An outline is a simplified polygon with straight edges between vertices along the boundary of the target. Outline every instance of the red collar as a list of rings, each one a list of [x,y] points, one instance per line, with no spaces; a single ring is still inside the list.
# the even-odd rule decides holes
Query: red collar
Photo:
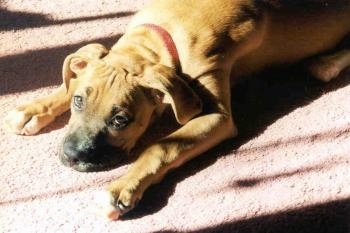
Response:
[[[180,71],[181,68],[180,63],[179,55],[175,44],[171,36],[163,27],[153,24],[148,23],[146,24],[141,24],[145,27],[157,33],[162,39],[169,53],[170,54],[175,65],[177,70]]]

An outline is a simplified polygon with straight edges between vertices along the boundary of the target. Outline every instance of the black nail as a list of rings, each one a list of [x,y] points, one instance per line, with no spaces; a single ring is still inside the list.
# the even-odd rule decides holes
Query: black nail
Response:
[[[131,207],[124,204],[119,200],[118,199],[117,206],[121,211],[124,211],[130,208]]]

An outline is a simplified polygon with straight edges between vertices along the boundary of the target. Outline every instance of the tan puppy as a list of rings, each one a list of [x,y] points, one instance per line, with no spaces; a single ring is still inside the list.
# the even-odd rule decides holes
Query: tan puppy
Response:
[[[102,203],[109,218],[114,219],[132,209],[149,186],[160,181],[170,169],[177,167],[226,139],[236,135],[237,131],[232,119],[230,100],[231,77],[245,76],[271,65],[292,63],[333,49],[350,31],[350,1],[291,1],[284,4],[277,1],[229,0],[157,0],[136,15],[125,35],[109,50],[99,44],[89,44],[66,58],[63,65],[63,84],[56,93],[17,108],[9,114],[5,121],[7,128],[16,134],[33,135],[71,107],[72,114],[69,123],[69,129],[62,146],[60,158],[64,164],[80,171],[93,171],[116,165],[120,156],[128,153],[135,145],[140,137],[151,124],[161,114],[165,107],[170,106],[182,127],[151,145],[142,152],[126,174],[110,184]],[[332,55],[328,55],[311,62],[310,70],[319,79],[329,81],[350,64],[350,50],[342,50]]]

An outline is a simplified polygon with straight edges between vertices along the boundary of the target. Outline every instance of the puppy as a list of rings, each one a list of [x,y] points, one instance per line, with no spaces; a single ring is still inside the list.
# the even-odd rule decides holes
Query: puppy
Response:
[[[313,0],[303,1],[205,0],[157,0],[136,14],[124,36],[110,50],[99,44],[90,44],[67,56],[63,65],[63,83],[56,92],[49,96],[18,107],[7,116],[5,123],[8,129],[17,134],[32,135],[53,121],[57,116],[70,109],[72,114],[69,123],[69,129],[63,141],[59,155],[63,164],[79,171],[94,171],[117,165],[120,157],[128,154],[135,146],[140,138],[153,122],[157,121],[165,108],[170,107],[181,127],[168,135],[151,144],[141,153],[125,175],[117,179],[108,186],[101,200],[105,215],[111,219],[117,219],[133,208],[149,186],[160,181],[168,171],[179,166],[223,141],[238,134],[232,118],[230,95],[230,88],[235,78],[249,75],[272,65],[289,64],[323,53],[324,57],[316,58],[310,64],[310,70],[318,79],[329,81],[335,77],[350,64],[350,51],[345,49],[331,54],[326,54],[350,33],[350,0],[320,1]]]

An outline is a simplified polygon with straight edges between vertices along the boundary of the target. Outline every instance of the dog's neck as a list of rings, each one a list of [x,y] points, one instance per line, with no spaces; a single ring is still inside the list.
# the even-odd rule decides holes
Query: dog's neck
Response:
[[[106,59],[110,65],[120,65],[131,73],[142,73],[145,66],[149,66],[153,64],[160,64],[165,65],[179,71],[181,70],[179,58],[176,47],[169,33],[164,29],[159,26],[151,24],[145,24],[132,29],[122,36],[116,44],[112,47],[111,52],[112,56],[107,56]]]

